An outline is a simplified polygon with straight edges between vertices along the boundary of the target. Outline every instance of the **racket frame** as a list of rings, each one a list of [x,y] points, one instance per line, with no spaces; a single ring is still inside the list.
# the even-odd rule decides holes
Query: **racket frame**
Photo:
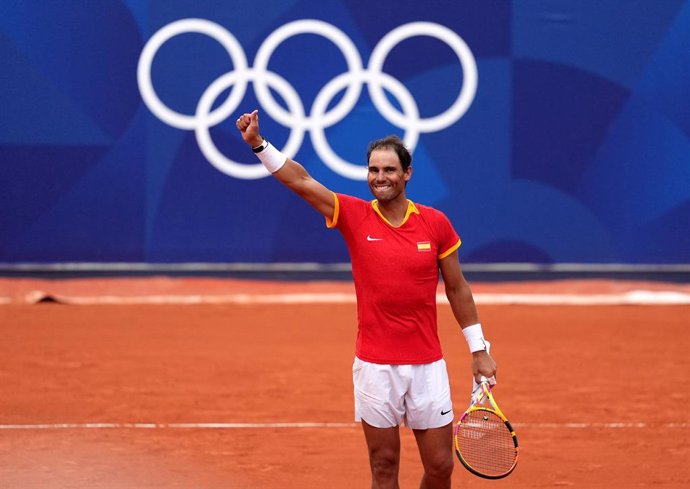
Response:
[[[455,451],[458,458],[464,467],[473,474],[479,477],[487,479],[500,479],[505,477],[512,473],[518,463],[519,447],[517,437],[512,426],[495,401],[491,391],[490,385],[488,380],[484,378],[478,387],[482,390],[473,397],[473,401],[457,423],[455,427],[453,439]],[[470,413],[479,411],[491,413],[499,417],[503,422],[511,435],[515,450],[515,457],[511,466],[506,472],[500,474],[492,475],[485,474],[478,471],[465,460],[460,450],[459,437],[462,422],[468,417]],[[491,407],[482,405],[487,399]]]

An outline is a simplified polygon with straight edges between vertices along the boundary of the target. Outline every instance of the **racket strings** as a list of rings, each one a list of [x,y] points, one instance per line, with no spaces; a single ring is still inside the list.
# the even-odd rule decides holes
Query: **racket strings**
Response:
[[[515,444],[511,433],[502,419],[492,412],[488,411],[474,411],[469,413],[458,427],[457,448],[465,462],[475,470],[489,476],[498,476],[504,474],[512,469],[516,456]]]

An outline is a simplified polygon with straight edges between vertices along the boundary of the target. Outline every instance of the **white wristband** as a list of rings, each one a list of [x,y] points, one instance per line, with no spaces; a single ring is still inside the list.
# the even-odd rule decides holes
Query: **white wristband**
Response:
[[[482,328],[480,323],[477,323],[466,327],[462,329],[463,334],[468,344],[471,353],[478,351],[485,350],[487,349],[487,343],[483,336]]]
[[[287,157],[277,149],[269,142],[265,141],[266,146],[258,152],[256,154],[259,159],[266,169],[272,174],[279,170],[287,162]]]

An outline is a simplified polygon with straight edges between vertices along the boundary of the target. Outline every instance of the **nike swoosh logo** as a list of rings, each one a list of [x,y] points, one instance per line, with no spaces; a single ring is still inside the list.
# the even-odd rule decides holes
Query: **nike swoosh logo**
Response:
[[[451,412],[453,410],[451,409],[447,411],[443,411],[442,409],[441,414],[441,415],[445,415]]]
[[[384,240],[381,238],[375,238],[370,236],[372,235],[368,235],[367,238],[368,241],[379,241]]]

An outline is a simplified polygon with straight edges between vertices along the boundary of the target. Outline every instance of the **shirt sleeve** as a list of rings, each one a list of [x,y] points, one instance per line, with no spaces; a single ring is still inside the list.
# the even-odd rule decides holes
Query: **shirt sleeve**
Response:
[[[437,224],[436,226],[438,234],[438,251],[439,249],[438,259],[442,259],[448,256],[458,249],[461,245],[462,241],[460,237],[453,227],[446,215],[440,211],[437,211]]]
[[[332,218],[325,217],[326,223],[326,227],[330,229],[336,227],[338,223],[340,211],[340,202],[337,194],[333,192],[334,204],[334,210]]]
[[[332,219],[326,219],[326,224],[328,228],[336,228],[343,232],[353,226],[352,222],[357,222],[357,217],[363,213],[367,203],[361,199],[341,193],[334,194],[335,204],[334,214]]]

